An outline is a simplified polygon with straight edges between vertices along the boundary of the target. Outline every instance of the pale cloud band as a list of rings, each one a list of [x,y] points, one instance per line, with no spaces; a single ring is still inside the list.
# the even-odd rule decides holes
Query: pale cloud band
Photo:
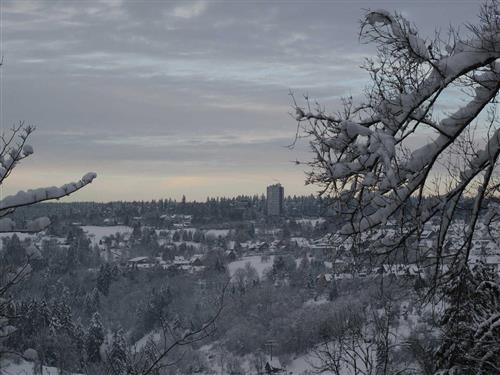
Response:
[[[6,188],[12,190],[47,184],[48,177],[56,184],[73,178],[90,167],[99,173],[99,179],[86,191],[73,198],[102,200],[180,197],[184,192],[190,199],[203,199],[208,195],[232,195],[262,193],[268,184],[278,180],[286,185],[287,193],[310,193],[315,189],[304,187],[303,170],[293,164],[293,160],[310,158],[305,144],[292,151],[285,147],[294,139],[295,123],[288,113],[290,109],[289,89],[308,94],[333,107],[340,96],[359,93],[367,79],[358,66],[373,49],[358,44],[357,29],[362,10],[370,7],[398,9],[431,34],[434,27],[467,21],[477,12],[478,4],[470,1],[315,1],[233,1],[141,1],[1,1],[1,51],[6,60],[2,71],[2,126],[6,128],[19,120],[25,120],[38,128],[33,140],[36,152],[34,158],[20,167]],[[454,4],[444,17],[441,11],[443,4]]]

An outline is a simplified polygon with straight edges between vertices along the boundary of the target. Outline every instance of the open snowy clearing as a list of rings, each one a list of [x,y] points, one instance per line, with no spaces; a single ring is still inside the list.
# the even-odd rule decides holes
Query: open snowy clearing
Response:
[[[127,226],[119,225],[117,226],[81,226],[82,230],[87,233],[87,235],[92,242],[93,245],[98,244],[100,240],[101,240],[105,237],[119,233],[132,233],[133,228]]]
[[[36,365],[32,362],[28,362],[23,360],[18,363],[10,362],[4,362],[0,363],[0,375],[34,375],[35,373],[39,374],[41,372],[35,372],[34,365]],[[61,373],[57,368],[53,367],[43,366],[43,375],[57,375]],[[83,375],[81,374],[72,374],[75,375]]]
[[[267,262],[262,262],[262,258],[259,254],[254,256],[248,256],[236,261],[232,262],[228,264],[229,271],[231,276],[233,276],[237,269],[244,268],[247,263],[250,263],[251,266],[255,268],[260,278],[262,278],[266,269],[268,269],[272,267],[274,256],[269,256]]]

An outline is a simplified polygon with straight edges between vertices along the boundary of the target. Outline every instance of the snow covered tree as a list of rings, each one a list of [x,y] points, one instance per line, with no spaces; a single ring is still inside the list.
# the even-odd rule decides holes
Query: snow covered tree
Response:
[[[109,292],[109,288],[111,284],[112,280],[112,276],[111,267],[109,263],[100,266],[99,272],[97,278],[97,287],[100,292],[104,295],[107,296]]]
[[[64,332],[70,336],[74,335],[73,334],[74,328],[74,324],[72,318],[72,313],[70,308],[66,301],[62,300],[54,303],[52,307],[52,315],[50,320],[49,327],[53,332],[54,334],[60,332]]]
[[[82,368],[84,367],[85,361],[85,332],[84,328],[80,322],[79,323],[75,324],[74,335],[74,340],[75,346],[79,355],[78,359],[78,363],[74,364],[77,365]]]
[[[87,355],[88,361],[92,363],[100,362],[101,360],[100,348],[104,341],[104,331],[99,312],[95,312],[92,317],[89,325],[85,340],[85,347]]]
[[[332,199],[332,205],[346,219],[340,233],[358,241],[364,239],[363,246],[353,247],[354,255],[367,254],[372,258],[416,256],[433,260],[433,285],[440,284],[462,272],[466,267],[479,217],[488,210],[487,203],[499,191],[495,175],[500,148],[500,132],[497,115],[498,108],[496,99],[500,86],[500,21],[498,0],[490,0],[481,7],[478,24],[468,25],[465,34],[452,29],[446,36],[436,32],[433,38],[426,38],[400,14],[392,14],[384,10],[368,11],[362,23],[360,37],[362,41],[375,44],[377,51],[376,58],[366,60],[364,67],[369,75],[371,84],[366,88],[362,98],[344,98],[340,111],[329,113],[321,104],[315,104],[306,97],[303,105],[292,96],[300,134],[309,139],[315,156],[311,162],[307,182],[321,186],[320,195]],[[410,245],[418,241],[425,225],[433,220],[441,223],[435,245],[426,254],[413,247],[415,254],[409,254]],[[450,225],[457,216],[467,217],[462,243],[455,243],[447,257],[450,267],[443,267],[445,245],[450,241]],[[379,235],[389,221],[395,229],[391,234]],[[448,111],[449,106],[455,106],[457,99],[463,100],[455,110]],[[378,231],[378,237],[368,241],[370,234]],[[479,134],[485,137],[484,142],[473,136]]]
[[[110,368],[110,373],[117,375],[127,374],[128,360],[128,353],[126,340],[124,334],[124,333],[121,329],[114,332],[112,340],[111,347],[107,354],[108,365]]]
[[[89,316],[95,312],[100,308],[100,301],[99,292],[97,288],[93,288],[93,290],[85,295],[84,302],[84,309],[85,311]]]
[[[448,304],[441,322],[443,335],[442,343],[437,352],[438,375],[452,374],[491,374],[499,371],[500,349],[500,288],[496,282],[494,273],[483,265],[479,264],[472,269],[462,273],[459,278],[448,286]]]

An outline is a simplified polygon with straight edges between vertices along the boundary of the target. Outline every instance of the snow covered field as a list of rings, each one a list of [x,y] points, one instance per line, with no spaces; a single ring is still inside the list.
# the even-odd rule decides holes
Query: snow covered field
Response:
[[[321,224],[325,222],[325,219],[323,218],[317,218],[313,219],[300,219],[294,220],[299,224],[309,224],[313,226],[316,226],[317,224]]]
[[[200,229],[199,231],[203,233],[206,236],[214,237],[215,238],[219,238],[219,237],[223,238],[227,237],[231,230],[229,229]],[[198,229],[193,227],[187,227],[189,228],[171,229],[155,229],[157,235],[166,234],[172,236],[174,232],[187,232],[191,234],[191,235],[195,233]]]
[[[271,268],[273,263],[274,256],[269,256],[267,262],[262,262],[262,259],[260,255],[253,256],[248,256],[236,261],[232,262],[228,264],[229,271],[231,276],[233,276],[237,269],[245,267],[246,263],[250,263],[256,270],[260,278],[262,278],[266,269]]]
[[[209,230],[205,230],[204,233],[207,236],[211,236],[215,238],[219,238],[219,237],[223,238],[227,237],[230,231],[229,229],[207,229]]]
[[[0,363],[0,375],[34,375],[35,373],[39,374],[41,372],[35,372],[34,363],[25,361],[21,361],[18,363],[8,362],[4,362]],[[59,375],[60,371],[56,368],[53,367],[43,366],[43,375]],[[81,375],[79,374],[72,374],[75,375]]]
[[[131,227],[120,225],[116,226],[81,226],[82,230],[87,233],[88,237],[92,241],[92,245],[98,244],[101,239],[108,236],[113,235],[117,233],[131,233],[133,229]]]

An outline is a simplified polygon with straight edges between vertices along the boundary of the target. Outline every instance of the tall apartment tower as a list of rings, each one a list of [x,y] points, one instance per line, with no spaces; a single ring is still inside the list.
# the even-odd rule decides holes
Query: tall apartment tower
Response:
[[[284,188],[279,183],[277,184],[271,185],[267,187],[267,216],[280,216],[283,214],[284,200]]]

